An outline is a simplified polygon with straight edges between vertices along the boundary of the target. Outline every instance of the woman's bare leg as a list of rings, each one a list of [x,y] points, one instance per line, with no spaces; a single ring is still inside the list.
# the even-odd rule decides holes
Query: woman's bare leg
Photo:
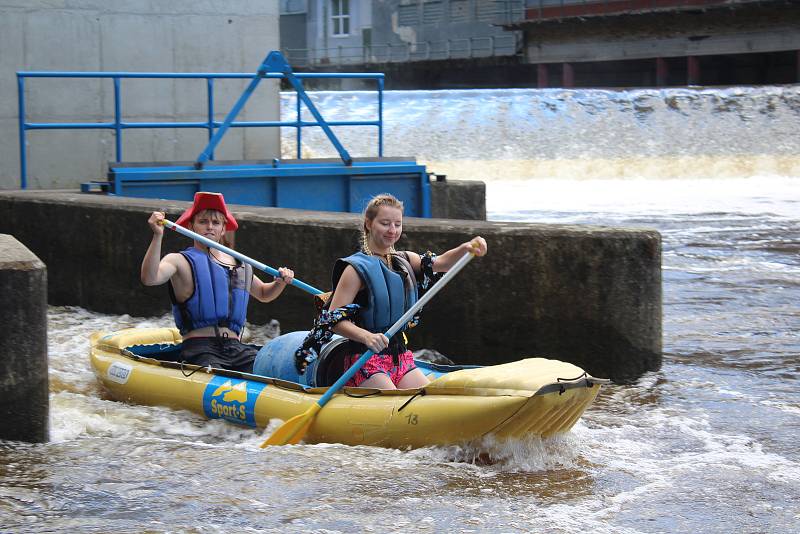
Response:
[[[382,373],[377,373],[369,378],[362,382],[359,387],[369,388],[386,389],[397,389],[397,388],[386,374]]]
[[[430,381],[419,368],[415,368],[404,375],[402,379],[399,381],[397,389],[413,389],[423,387],[429,383]]]

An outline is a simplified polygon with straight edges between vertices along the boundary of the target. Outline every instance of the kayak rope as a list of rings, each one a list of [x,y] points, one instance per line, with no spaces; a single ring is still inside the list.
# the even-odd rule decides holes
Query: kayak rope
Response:
[[[185,371],[184,364],[189,363],[184,360],[179,362],[180,370],[184,377],[190,377],[198,371],[205,368],[207,373],[212,373],[212,368],[209,364],[208,367],[198,366],[188,374]]]
[[[423,388],[406,401],[398,410],[398,413],[404,409],[411,402],[418,397],[425,396],[427,391]]]
[[[569,379],[561,378],[557,378],[557,382],[562,382],[562,381],[566,382],[580,380],[578,379],[584,378],[588,378],[588,374],[584,371],[582,374],[574,378]]]
[[[381,394],[381,390],[377,390],[366,394],[360,395],[356,395],[352,393],[349,392],[347,388],[345,388],[342,390],[345,395],[352,398],[365,398]]]
[[[593,383],[589,379],[588,373],[584,371],[582,374],[577,377],[571,379],[557,378],[557,382],[559,382],[559,395],[562,395],[566,390],[565,386],[560,382],[574,382],[584,378],[586,378],[586,386],[590,388],[593,387]]]

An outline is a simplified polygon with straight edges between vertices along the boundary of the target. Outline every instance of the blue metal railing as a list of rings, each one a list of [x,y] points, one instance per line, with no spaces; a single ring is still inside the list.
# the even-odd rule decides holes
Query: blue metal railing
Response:
[[[378,110],[378,120],[346,121],[326,121],[316,116],[314,121],[302,120],[302,104],[304,93],[292,84],[297,96],[296,117],[295,121],[232,121],[225,127],[296,127],[297,147],[297,159],[302,159],[302,129],[306,127],[321,127],[328,130],[327,126],[373,126],[378,128],[378,157],[383,157],[383,105],[384,75],[380,73],[290,73],[279,72],[235,73],[175,73],[119,72],[21,71],[17,74],[20,154],[20,188],[27,189],[26,131],[30,130],[79,129],[109,129],[115,131],[115,162],[122,162],[122,132],[127,129],[162,128],[205,128],[208,132],[210,150],[204,159],[214,160],[212,143],[216,130],[223,126],[224,121],[214,121],[214,81],[218,79],[252,79],[257,78],[292,79],[349,78],[375,80],[377,84]],[[25,78],[83,78],[112,79],[114,90],[114,120],[110,122],[26,122]],[[123,120],[121,90],[122,79],[205,79],[207,87],[207,120],[191,122],[127,122]]]

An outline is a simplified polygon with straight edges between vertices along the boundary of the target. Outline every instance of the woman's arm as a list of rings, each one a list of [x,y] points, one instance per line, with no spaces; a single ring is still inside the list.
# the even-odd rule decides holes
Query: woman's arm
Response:
[[[388,346],[389,341],[383,333],[373,333],[359,327],[354,323],[348,320],[342,320],[331,328],[333,332],[365,345],[374,352],[378,353]],[[331,298],[329,309],[333,310],[354,303],[358,291],[364,286],[353,266],[347,266],[341,276]]]
[[[447,272],[465,253],[472,253],[476,256],[484,256],[487,252],[487,244],[484,238],[477,236],[464,243],[437,256],[436,260],[433,264],[433,270],[436,272]]]
[[[478,256],[484,256],[487,252],[487,245],[485,239],[479,236],[477,236],[472,239],[440,255],[436,256],[432,266],[434,272],[446,272],[466,253],[471,252]],[[407,250],[408,259],[418,278],[422,273],[422,260],[419,254]]]

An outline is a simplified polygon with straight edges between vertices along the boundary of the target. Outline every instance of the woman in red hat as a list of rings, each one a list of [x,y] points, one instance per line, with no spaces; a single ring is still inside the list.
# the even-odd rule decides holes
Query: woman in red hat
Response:
[[[220,251],[209,248],[196,240],[193,246],[178,253],[171,253],[161,258],[161,246],[164,228],[160,223],[166,215],[161,212],[153,212],[147,220],[154,235],[141,265],[141,280],[144,285],[153,286],[168,283],[174,318],[183,338],[181,357],[187,363],[252,373],[253,362],[259,347],[241,343],[240,337],[244,328],[249,295],[264,303],[276,299],[293,279],[293,270],[283,267],[279,269],[280,277],[266,284],[253,274],[251,267]],[[197,192],[191,207],[180,216],[176,223],[215,242],[221,242],[227,233],[237,230],[238,224],[226,206],[223,196],[218,193]]]

